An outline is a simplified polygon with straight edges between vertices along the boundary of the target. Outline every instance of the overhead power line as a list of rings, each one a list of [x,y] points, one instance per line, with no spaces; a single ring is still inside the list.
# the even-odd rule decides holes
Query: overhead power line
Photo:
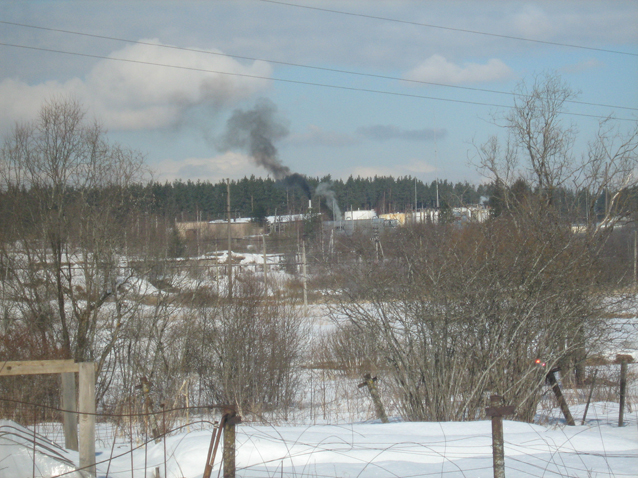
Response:
[[[136,60],[104,56],[100,55],[66,51],[46,48],[0,42],[0,46],[4,46],[38,51],[63,54],[75,56],[145,65],[183,70],[202,72],[270,81],[274,81],[292,84],[296,84],[342,90],[363,92],[401,97],[414,98],[481,106],[485,106],[510,109],[514,106],[499,104],[438,97],[389,91],[329,84],[287,79],[281,78],[277,78],[207,69]],[[577,113],[564,113],[571,116],[587,117],[598,119],[606,119],[608,116]],[[613,117],[613,119],[621,121],[635,121],[634,119]]]
[[[483,88],[471,87],[403,78],[385,75],[375,74],[334,68],[330,68],[254,57],[244,56],[193,48],[160,44],[156,43],[88,33],[19,23],[0,20],[0,24],[4,24],[53,32],[69,34],[93,38],[157,47],[181,51],[185,51],[252,61],[262,61],[280,65],[360,76],[419,84],[495,94],[506,95],[511,97],[516,96],[526,96],[506,91],[494,90]],[[638,111],[638,108],[589,102],[574,100],[568,100],[567,103],[634,111]]]
[[[606,49],[566,43],[548,41],[508,35],[498,34],[480,31],[450,27],[411,21],[351,12],[291,3],[275,0],[259,0],[263,2],[325,12],[366,18],[393,22],[431,28],[472,34],[529,42],[587,50],[623,55],[638,57],[638,53],[634,53],[616,50]]]

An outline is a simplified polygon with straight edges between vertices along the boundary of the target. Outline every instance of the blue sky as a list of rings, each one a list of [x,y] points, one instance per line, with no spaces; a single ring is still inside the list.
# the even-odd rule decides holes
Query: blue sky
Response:
[[[471,164],[476,146],[501,130],[490,119],[508,109],[469,103],[510,106],[516,84],[548,71],[556,72],[580,94],[579,100],[597,105],[569,105],[570,112],[598,116],[612,115],[636,120],[638,109],[638,1],[630,1],[347,1],[284,0],[280,2],[252,1],[125,1],[0,1],[0,85],[0,133],[7,134],[15,122],[33,119],[43,101],[56,95],[74,96],[105,126],[111,139],[144,152],[156,179],[219,180],[226,177],[265,176],[269,173],[255,164],[245,149],[222,151],[217,147],[227,120],[236,109],[249,110],[263,97],[271,101],[278,109],[277,118],[290,133],[275,142],[281,162],[299,174],[336,177],[386,175],[415,177],[427,182],[440,178],[478,183],[482,179]],[[571,116],[581,134],[574,149],[579,152],[595,132],[598,118]],[[140,62],[186,67],[181,69],[149,65]],[[95,35],[112,39],[84,36],[50,29]],[[410,82],[401,79],[443,84],[447,87]],[[307,83],[330,85],[348,89],[314,86]],[[524,41],[506,37],[520,37],[539,41]],[[40,49],[76,53],[70,55]]]

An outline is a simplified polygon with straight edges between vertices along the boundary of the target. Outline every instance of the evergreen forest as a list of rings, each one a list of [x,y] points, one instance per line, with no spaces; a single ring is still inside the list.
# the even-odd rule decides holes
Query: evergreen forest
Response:
[[[330,214],[324,200],[313,193],[320,183],[328,184],[342,210],[375,209],[379,214],[405,211],[414,209],[415,199],[418,208],[436,207],[437,198],[437,180],[428,184],[411,176],[399,177],[384,176],[371,178],[351,177],[345,180],[328,177],[304,178],[312,193],[313,207],[317,208],[320,200],[322,211]],[[190,181],[154,182],[134,187],[136,196],[146,203],[145,209],[150,213],[172,217],[178,221],[213,220],[225,218],[227,209],[227,184],[223,182],[215,183]],[[308,207],[308,197],[304,187],[272,179],[252,176],[230,181],[231,213],[233,217],[251,217],[258,218],[270,215],[304,213]],[[490,195],[491,188],[486,185],[474,185],[467,182],[452,183],[446,180],[438,180],[439,204],[453,207],[479,203]]]

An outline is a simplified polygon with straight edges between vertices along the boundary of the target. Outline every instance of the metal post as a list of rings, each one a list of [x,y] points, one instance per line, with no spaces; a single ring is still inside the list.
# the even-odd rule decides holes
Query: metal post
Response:
[[[227,414],[224,414],[221,419],[217,427],[215,427],[211,436],[211,440],[207,457],[204,472],[201,478],[210,478],[214,464],[216,454],[217,450],[225,423],[227,418]]]

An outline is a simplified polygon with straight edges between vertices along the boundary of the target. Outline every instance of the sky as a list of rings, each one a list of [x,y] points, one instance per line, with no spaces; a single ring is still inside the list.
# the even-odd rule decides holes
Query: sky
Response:
[[[361,1],[258,0],[234,1],[0,1],[0,135],[7,136],[17,122],[33,121],[43,103],[54,98],[75,98],[106,128],[109,139],[143,152],[156,180],[218,181],[227,178],[273,175],[244,141],[229,141],[229,119],[266,111],[274,158],[284,170],[314,177],[342,178],[377,175],[410,176],[428,182],[438,179],[478,183],[484,180],[475,166],[477,147],[491,136],[504,134],[499,120],[511,107],[517,85],[548,73],[557,74],[579,94],[578,103],[570,103],[565,121],[574,123],[579,132],[574,152],[581,155],[603,116],[617,117],[622,128],[630,128],[638,116],[638,1]]]

